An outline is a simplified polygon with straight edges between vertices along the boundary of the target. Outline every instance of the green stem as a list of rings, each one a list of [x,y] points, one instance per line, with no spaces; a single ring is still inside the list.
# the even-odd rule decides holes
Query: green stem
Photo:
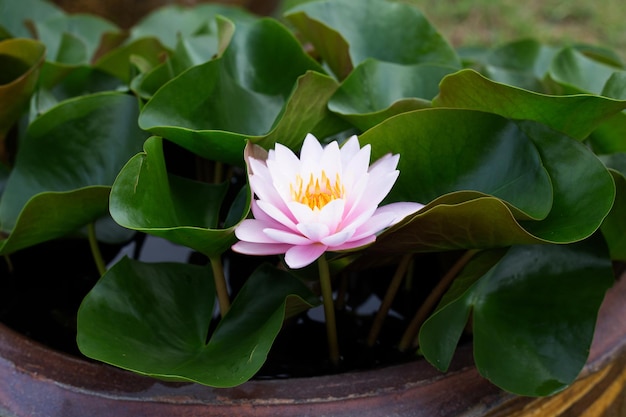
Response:
[[[220,256],[209,257],[213,273],[218,301],[220,310],[221,317],[224,317],[228,311],[230,307],[230,300],[228,292],[227,287],[226,281]]]
[[[330,361],[336,366],[338,366],[340,361],[335,314],[332,292],[332,288],[328,263],[324,254],[318,260],[319,276],[324,309]]]
[[[101,277],[106,271],[106,266],[104,261],[97,241],[95,229],[95,223],[88,223],[88,238],[92,255],[94,259],[97,269]]]
[[[404,255],[399,264],[392,279],[379,309],[375,317],[370,330],[367,341],[368,346],[373,346],[378,338],[385,319],[392,305],[393,301],[406,274],[412,258],[412,253]]]
[[[417,337],[419,329],[435,306],[435,305],[441,298],[454,279],[458,274],[477,252],[477,250],[469,250],[460,258],[456,262],[438,283],[418,310],[406,330],[402,337],[398,347],[399,351],[405,351],[411,347],[417,347]]]

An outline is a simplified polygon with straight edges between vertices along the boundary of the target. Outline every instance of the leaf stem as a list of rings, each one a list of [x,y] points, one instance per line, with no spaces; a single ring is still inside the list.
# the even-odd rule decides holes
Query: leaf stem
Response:
[[[338,366],[340,361],[336,323],[335,312],[332,293],[332,288],[331,284],[329,267],[325,255],[323,255],[318,259],[319,277],[324,308],[329,354],[330,361],[333,365]]]
[[[376,343],[386,317],[392,305],[394,299],[406,274],[412,259],[412,254],[407,254],[402,257],[396,269],[380,307],[377,312],[371,327],[367,340],[367,344],[371,347]]]
[[[230,300],[229,296],[221,258],[219,255],[215,256],[209,257],[210,263],[212,268],[216,291],[217,296],[220,310],[220,314],[222,319],[228,311],[230,307]]]
[[[454,279],[463,268],[477,252],[477,250],[469,250],[455,262],[455,263],[441,279],[417,311],[402,337],[398,347],[399,351],[405,351],[410,348],[417,346],[417,339],[418,331],[430,312],[432,311],[436,304],[441,298]]]
[[[90,246],[91,252],[99,274],[102,276],[106,271],[106,266],[104,261],[97,241],[95,227],[95,222],[88,223],[88,239]]]

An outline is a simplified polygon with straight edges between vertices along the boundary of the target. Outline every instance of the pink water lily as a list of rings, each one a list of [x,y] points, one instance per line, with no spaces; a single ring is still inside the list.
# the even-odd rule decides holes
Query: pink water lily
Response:
[[[352,135],[340,149],[337,142],[332,142],[324,148],[313,135],[309,134],[304,141],[299,158],[288,148],[280,144],[268,152],[256,145],[248,144],[245,155],[251,189],[256,196],[252,203],[253,219],[244,220],[236,229],[235,234],[240,241],[233,245],[233,250],[240,253],[255,255],[285,254],[285,263],[292,268],[300,268],[309,265],[327,251],[341,251],[358,248],[373,243],[378,233],[423,207],[422,204],[405,202],[378,206],[391,189],[399,174],[397,167],[399,155],[386,154],[370,166],[370,145],[360,147],[357,137]]]

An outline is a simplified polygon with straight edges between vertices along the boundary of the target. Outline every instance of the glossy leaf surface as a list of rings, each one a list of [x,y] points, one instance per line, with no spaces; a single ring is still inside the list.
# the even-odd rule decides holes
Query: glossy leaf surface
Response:
[[[436,106],[472,109],[495,113],[507,118],[523,120],[533,120],[544,124],[567,135],[581,140],[586,138],[592,131],[608,118],[626,109],[626,101],[611,99],[595,95],[554,96],[542,94],[491,81],[472,70],[463,70],[444,79],[440,87],[441,91],[432,104]]]
[[[107,193],[102,193],[97,186],[111,187],[117,174],[128,158],[140,149],[146,134],[135,125],[138,112],[137,100],[131,96],[115,93],[102,93],[65,101],[42,115],[30,125],[17,157],[15,165],[8,179],[0,204],[0,218],[3,231],[8,232],[14,229],[22,233],[35,233],[42,238],[47,235],[51,238],[72,232],[84,225],[83,220],[87,218],[93,219],[106,213]],[[37,230],[34,224],[30,227],[18,223],[29,222],[38,215],[50,217],[44,212],[52,208],[33,198],[42,193],[48,193],[47,200],[69,198],[57,207],[61,212],[52,215],[63,219],[64,226],[58,225],[45,230]],[[23,238],[31,242],[31,237],[12,235],[11,239]],[[80,217],[74,214],[79,210],[84,211]],[[23,210],[29,214],[22,217]]]
[[[301,143],[307,133],[314,130],[324,118],[330,117],[326,108],[327,98],[337,89],[337,84],[327,76],[320,74],[321,68],[305,54],[291,34],[282,26],[270,20],[261,20],[255,24],[238,26],[232,39],[222,57],[191,68],[161,88],[147,104],[141,114],[139,121],[141,127],[157,135],[162,136],[206,158],[241,165],[245,140],[249,138],[270,147],[277,138],[266,137],[280,135],[282,141],[293,141],[297,144]],[[298,106],[305,102],[308,107],[305,113]],[[273,45],[269,49],[263,45]]]
[[[401,174],[389,197],[389,201],[416,201],[428,204],[425,208],[380,236],[371,250],[391,252],[400,250],[427,251],[460,248],[481,248],[543,241],[565,243],[581,240],[595,232],[611,209],[615,194],[613,179],[602,163],[582,144],[536,123],[511,121],[492,114],[465,110],[443,109],[427,109],[399,115],[373,128],[361,136],[363,143],[372,143],[374,158],[387,152],[400,153],[399,169]],[[478,167],[490,167],[484,171]]]
[[[208,256],[220,255],[235,242],[234,225],[224,229],[217,228],[218,216],[228,184],[224,183],[214,185],[185,179],[167,174],[162,145],[162,139],[154,137],[145,142],[144,153],[134,156],[122,170],[113,185],[110,201],[110,213],[117,223],[127,228],[141,231],[165,238],[171,241],[194,249]],[[249,208],[249,200],[241,212],[236,215],[238,223],[247,215]]]
[[[89,357],[146,375],[170,379],[181,379],[218,387],[227,387],[237,385],[251,378],[264,362],[272,343],[280,329],[290,301],[307,302],[309,306],[318,302],[305,286],[289,273],[264,265],[252,275],[233,302],[232,307],[206,342],[212,317],[215,294],[210,268],[181,264],[145,264],[125,258],[108,271],[85,299],[79,311],[78,320],[79,333],[78,342],[81,351]]]
[[[335,74],[341,79],[345,78],[351,70],[367,59],[372,58],[381,61],[403,64],[429,63],[460,67],[460,62],[455,52],[418,9],[404,3],[381,0],[365,0],[357,2],[346,0],[327,0],[302,4],[286,12],[287,18],[313,45]]]
[[[546,245],[514,246],[498,263],[457,298],[442,305],[424,325],[420,333],[421,351],[429,361],[441,369],[446,369],[465,323],[471,314],[476,366],[481,374],[502,388],[523,395],[548,395],[563,389],[575,379],[585,363],[592,340],[597,311],[606,291],[613,283],[612,267],[606,256],[606,248],[600,239],[594,238],[584,242],[565,246]],[[477,278],[466,275],[461,279],[470,281]]]

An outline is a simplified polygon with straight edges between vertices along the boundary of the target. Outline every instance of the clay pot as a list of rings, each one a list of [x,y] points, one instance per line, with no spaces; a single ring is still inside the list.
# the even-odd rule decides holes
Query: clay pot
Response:
[[[559,395],[537,399],[520,397],[505,393],[481,377],[472,363],[471,345],[460,347],[449,373],[441,374],[422,359],[412,363],[375,370],[301,379],[251,381],[235,388],[215,389],[195,384],[163,382],[56,352],[0,325],[0,415],[15,417],[83,417],[114,416],[118,417],[163,416],[173,417],[210,416],[426,416],[430,417],[443,416],[611,416],[626,415],[625,385],[626,376],[626,279],[621,279],[609,292],[600,312],[596,334],[587,365],[576,383]]]

